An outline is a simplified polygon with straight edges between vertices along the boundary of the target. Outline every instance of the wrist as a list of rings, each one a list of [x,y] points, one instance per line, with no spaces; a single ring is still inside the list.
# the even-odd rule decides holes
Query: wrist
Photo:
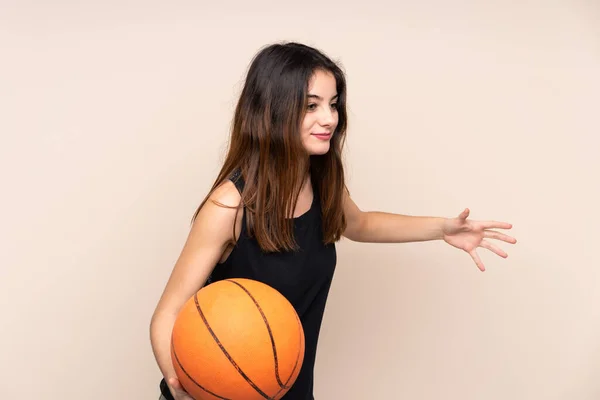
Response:
[[[443,240],[445,236],[445,227],[448,220],[448,218],[446,217],[439,217],[437,218],[436,231],[436,240]]]

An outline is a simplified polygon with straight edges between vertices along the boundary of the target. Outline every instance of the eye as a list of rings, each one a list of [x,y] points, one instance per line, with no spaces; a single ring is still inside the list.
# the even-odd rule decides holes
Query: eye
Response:
[[[318,104],[312,103],[310,104],[308,104],[307,109],[310,111],[312,111],[316,109],[317,105]]]
[[[337,110],[338,106],[338,104],[336,103],[335,103],[331,104],[331,106],[332,108]]]

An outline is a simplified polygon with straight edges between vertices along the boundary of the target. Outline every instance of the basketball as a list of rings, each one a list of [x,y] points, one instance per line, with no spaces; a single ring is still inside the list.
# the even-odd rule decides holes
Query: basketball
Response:
[[[196,400],[230,399],[257,400],[271,399],[277,400],[287,393],[297,378],[304,359],[305,341],[303,328],[295,310],[289,301],[275,289],[255,280],[237,278],[218,281],[205,286],[184,304],[177,317],[172,334],[171,355],[176,374],[183,388]]]

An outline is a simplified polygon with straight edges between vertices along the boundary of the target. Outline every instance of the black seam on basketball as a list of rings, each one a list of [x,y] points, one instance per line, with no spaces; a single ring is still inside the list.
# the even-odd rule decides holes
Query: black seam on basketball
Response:
[[[233,400],[219,395],[209,390],[201,385],[192,377],[190,375],[183,366],[177,355],[174,345],[173,341],[172,339],[171,344],[171,345],[175,359],[177,363],[181,369],[190,380],[198,387],[202,390],[216,397],[221,400]]]
[[[298,324],[299,342],[299,347],[294,367],[291,373],[286,382],[286,384],[290,381],[298,366],[301,354],[304,350],[304,344],[303,329],[302,324],[298,316],[296,314],[296,319]]]
[[[296,319],[298,323],[299,343],[299,348],[294,367],[293,368],[289,376],[286,381],[286,385],[288,384],[294,375],[295,372],[298,366],[299,361],[300,359],[301,351],[304,351],[302,344],[303,340],[303,330],[301,322],[297,314],[296,315]],[[277,398],[277,397],[285,388],[281,387],[275,395],[274,397]]]
[[[240,367],[233,359],[231,355],[229,354],[212,329],[205,316],[198,301],[197,294],[194,297],[195,304],[198,312],[205,325],[213,338],[223,353],[238,372],[246,381],[249,385],[253,387],[261,396],[268,400],[275,400],[269,396],[260,389],[243,371]]]
[[[280,388],[290,388],[285,384],[288,382],[283,383],[280,377],[277,352],[274,337],[269,323],[267,318],[262,309],[257,301],[249,291],[243,285],[238,282],[231,280],[227,279],[228,281],[235,284],[241,288],[251,299],[254,303],[261,315],[268,331],[269,337],[271,342],[273,353],[275,369],[275,376]]]

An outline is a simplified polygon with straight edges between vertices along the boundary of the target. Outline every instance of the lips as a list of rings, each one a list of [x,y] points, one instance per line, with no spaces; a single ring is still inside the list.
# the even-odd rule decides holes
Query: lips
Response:
[[[323,132],[325,133],[313,133],[312,135],[318,138],[319,139],[323,140],[327,140],[331,137],[331,133]]]

